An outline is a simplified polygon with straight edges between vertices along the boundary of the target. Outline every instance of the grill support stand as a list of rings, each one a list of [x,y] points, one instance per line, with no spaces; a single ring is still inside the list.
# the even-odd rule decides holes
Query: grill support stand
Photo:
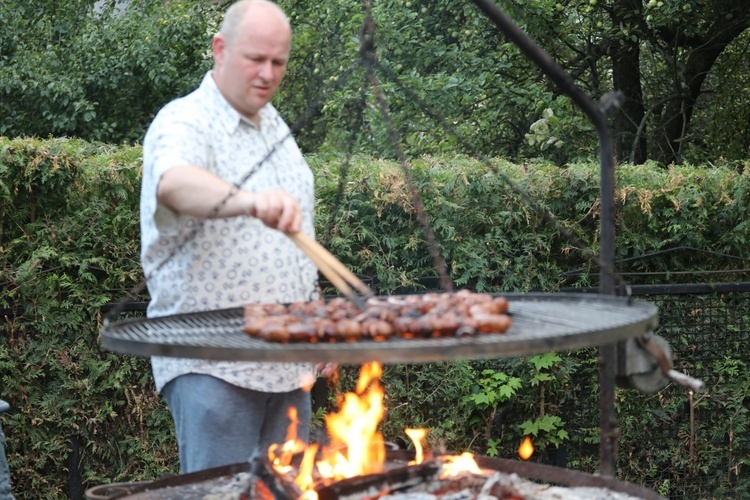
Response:
[[[616,295],[616,289],[614,263],[615,259],[615,217],[614,200],[615,186],[612,135],[603,111],[599,110],[602,119],[595,123],[599,137],[601,174],[600,189],[601,206],[600,225],[600,293],[604,295]],[[616,470],[619,432],[615,407],[615,383],[618,360],[624,361],[625,341],[614,344],[608,344],[600,347],[600,355],[602,362],[600,369],[600,473],[605,476],[614,477]]]
[[[614,166],[612,137],[607,118],[608,113],[615,109],[623,97],[618,93],[607,95],[607,105],[597,105],[577,87],[571,77],[556,63],[495,4],[490,0],[472,0],[489,19],[566,94],[581,107],[593,123],[598,133],[600,145],[601,185],[600,254],[599,258],[600,276],[600,293],[604,295],[615,295],[614,251],[615,243],[614,192]],[[616,343],[600,346],[600,474],[610,477],[614,476],[617,457],[617,445],[618,431],[614,404],[615,382],[618,354],[624,344]]]

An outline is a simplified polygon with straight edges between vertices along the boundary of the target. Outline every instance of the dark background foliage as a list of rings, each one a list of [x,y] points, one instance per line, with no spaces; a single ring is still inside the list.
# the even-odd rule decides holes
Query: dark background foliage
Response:
[[[627,101],[613,120],[617,160],[640,164],[652,159],[660,166],[685,162],[702,163],[720,158],[742,162],[750,146],[748,100],[750,0],[658,0],[534,0],[497,3],[570,74],[581,89],[595,100],[611,90],[622,90]],[[160,0],[104,1],[96,12],[93,0],[30,0],[0,3],[0,134],[7,136],[71,136],[93,141],[138,143],[155,112],[168,101],[191,90],[211,66],[210,42],[226,2]],[[407,155],[478,151],[489,156],[517,159],[543,157],[559,164],[595,156],[597,139],[587,118],[468,0],[384,0],[371,3],[376,26],[375,55],[389,73],[378,72]],[[290,122],[320,99],[323,111],[297,135],[305,152],[342,151],[354,130],[358,150],[381,157],[393,157],[383,122],[360,66],[339,87],[333,83],[359,60],[363,9],[360,0],[309,2],[280,0],[291,19],[296,34],[289,71],[276,102]],[[415,103],[415,96],[426,103],[465,140],[456,139]],[[112,6],[129,3],[125,10]],[[367,103],[360,119],[361,102]]]

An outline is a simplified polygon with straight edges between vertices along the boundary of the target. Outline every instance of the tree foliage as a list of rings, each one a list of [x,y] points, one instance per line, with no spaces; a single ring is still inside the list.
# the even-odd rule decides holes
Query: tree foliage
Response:
[[[613,120],[617,159],[639,164],[651,158],[661,165],[686,161],[695,163],[721,158],[743,160],[750,146],[748,108],[748,29],[750,0],[696,0],[689,2],[674,0],[536,0],[527,2],[503,1],[497,3],[595,100],[615,88],[625,93],[626,103]],[[140,141],[154,113],[168,101],[191,90],[211,65],[210,42],[227,2],[136,0],[123,12],[111,6],[96,14],[92,0],[31,0],[0,4],[0,134],[8,136],[72,136],[115,143]],[[384,0],[371,3],[375,25],[374,54],[384,69],[375,71],[404,151],[410,156],[451,152],[520,158],[542,157],[562,164],[596,156],[597,139],[587,118],[468,0]],[[360,39],[365,13],[357,0],[312,2],[279,1],[290,17],[296,34],[289,71],[276,102],[290,123],[319,103],[320,113],[304,123],[297,137],[305,151],[342,151],[351,148],[381,157],[394,157],[386,123],[360,62]]]
[[[7,136],[70,136],[115,143],[140,141],[150,121],[161,106],[170,100],[191,90],[210,66],[210,38],[216,27],[216,8],[209,3],[134,1],[124,14],[111,3],[101,12],[95,13],[92,0],[31,0],[27,2],[3,2],[0,6],[0,24],[4,26],[0,39],[0,134]]]
[[[614,21],[610,29],[617,32],[617,21],[621,27],[618,37],[621,45],[609,46],[613,60],[618,62],[613,68],[613,80],[625,86],[626,96],[635,103],[621,116],[616,130],[621,134],[621,139],[632,138],[633,144],[622,144],[622,150],[631,154],[622,158],[643,161],[648,157],[667,163],[679,162],[707,148],[703,136],[708,132],[693,123],[697,102],[704,99],[710,106],[722,107],[723,103],[713,99],[714,87],[724,88],[723,80],[744,69],[736,66],[729,71],[725,63],[717,64],[720,58],[732,60],[747,59],[747,32],[750,25],[750,2],[745,0],[696,2],[652,1],[643,4],[630,0],[620,0],[615,2],[602,2],[602,10]],[[648,146],[642,151],[637,150],[639,141]],[[746,154],[748,143],[740,153],[740,159]],[[742,85],[734,91],[742,91]]]

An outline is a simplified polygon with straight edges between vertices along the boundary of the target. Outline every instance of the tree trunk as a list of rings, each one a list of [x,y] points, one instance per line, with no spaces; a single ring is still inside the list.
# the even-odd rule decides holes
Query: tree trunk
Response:
[[[680,80],[682,91],[679,98],[668,101],[660,120],[660,128],[662,132],[657,135],[656,142],[655,159],[665,164],[677,163],[681,160],[682,144],[689,136],[689,127],[695,104],[702,91],[702,86],[711,68],[723,50],[745,30],[750,26],[750,17],[747,0],[736,1],[723,4],[720,17],[699,37],[683,40],[676,39],[680,46],[695,47],[690,54],[682,72]],[[674,39],[666,41],[673,43]]]
[[[645,133],[638,134],[638,128],[645,115],[644,109],[640,67],[640,40],[633,41],[629,38],[623,38],[622,44],[613,43],[609,53],[612,61],[613,88],[623,93],[626,99],[620,110],[613,118],[614,155],[617,162],[629,162],[632,156],[633,163],[638,164],[644,163],[647,159],[647,142]],[[641,0],[622,0],[619,4],[611,13],[615,25],[628,23],[630,19],[641,17],[643,8]]]

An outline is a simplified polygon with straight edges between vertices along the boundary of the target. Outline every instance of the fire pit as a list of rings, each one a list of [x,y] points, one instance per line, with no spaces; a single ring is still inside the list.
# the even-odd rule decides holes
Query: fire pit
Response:
[[[546,465],[478,456],[473,457],[482,471],[475,473],[465,472],[452,477],[440,478],[439,457],[418,466],[407,465],[415,456],[402,450],[388,450],[387,472],[346,479],[320,489],[317,496],[321,500],[359,500],[379,498],[385,500],[475,499],[572,500],[594,499],[599,500],[655,500],[664,498],[650,490],[628,483],[609,478]],[[231,499],[270,500],[296,499],[289,484],[276,474],[265,464],[245,462],[162,479],[148,483],[97,487],[87,491],[87,500],[109,499],[146,500],[227,500]],[[99,495],[105,489],[109,493],[106,497]]]
[[[628,500],[662,498],[648,490],[612,479],[544,465],[476,456],[469,453],[456,455],[425,453],[426,429],[404,429],[414,444],[414,452],[407,452],[386,444],[377,428],[385,412],[383,402],[384,390],[380,382],[383,366],[374,362],[362,366],[356,390],[340,398],[339,412],[325,415],[327,435],[324,443],[307,444],[296,440],[295,425],[290,426],[286,442],[270,446],[267,456],[256,455],[247,462],[164,479],[151,483],[124,488],[105,498],[126,498],[132,500],[211,499],[282,500],[358,500],[391,499],[409,500],[448,499],[493,499],[560,500],[569,499]],[[98,500],[96,490],[87,492],[88,500]],[[296,420],[294,409],[290,409],[290,421]],[[526,458],[534,451],[528,439],[529,449]]]
[[[306,447],[306,457],[292,465],[292,458],[301,448],[269,450],[269,457],[255,458],[249,462],[164,479],[115,491],[103,498],[126,498],[130,500],[211,499],[287,499],[314,500],[397,498],[405,500],[450,499],[596,499],[625,500],[662,498],[648,490],[609,478],[538,464],[481,457],[475,459],[474,471],[464,471],[456,477],[440,477],[448,455],[440,455],[412,463],[416,457],[406,457],[404,452],[386,451],[382,437],[375,431],[384,411],[378,372],[360,379],[353,403],[366,407],[358,413],[342,419],[360,424],[364,414],[375,419],[368,427],[372,434],[364,442],[350,442],[336,420],[348,412],[325,416],[333,450],[346,450],[347,460],[358,454],[359,465],[344,475],[336,473],[321,479],[321,463],[315,458],[326,454],[326,448]],[[243,331],[243,308],[104,324],[102,331],[102,347],[127,354],[195,357],[226,360],[305,361],[331,361],[348,364],[365,363],[431,362],[444,360],[511,356],[588,347],[642,336],[657,327],[657,308],[650,303],[603,295],[530,293],[526,294],[505,294],[513,324],[505,333],[451,338],[425,338],[307,344],[280,344],[252,337]],[[95,490],[90,492],[89,500],[99,499]],[[317,467],[318,478],[312,479],[313,464]],[[299,481],[306,469],[311,479]],[[338,457],[330,457],[329,464],[337,463]],[[415,440],[415,450],[422,444]],[[296,436],[288,436],[291,444]]]

